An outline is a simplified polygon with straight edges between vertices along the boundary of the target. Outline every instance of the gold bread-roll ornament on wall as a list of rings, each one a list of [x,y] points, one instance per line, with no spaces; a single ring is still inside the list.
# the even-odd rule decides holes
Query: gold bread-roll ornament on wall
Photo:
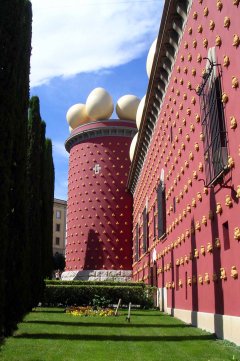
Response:
[[[239,198],[240,198],[240,185],[238,185],[237,188],[236,193],[236,197]]]
[[[217,35],[215,41],[215,45],[219,47],[222,45],[222,41],[220,35]]]
[[[215,238],[215,243],[214,244],[215,248],[220,249],[221,247],[221,243],[219,238]]]
[[[240,239],[240,228],[239,227],[235,227],[234,230],[234,239],[239,241]]]
[[[240,38],[238,34],[234,34],[233,39],[233,43],[231,44],[235,47],[238,47],[240,43]]]
[[[197,40],[195,38],[192,43],[194,49],[195,48],[197,47]]]
[[[237,78],[238,77],[232,76],[232,88],[236,89],[237,88],[239,87],[239,82]]]
[[[220,268],[220,279],[225,280],[227,279],[227,276],[225,268],[221,267],[223,268]]]
[[[230,209],[233,205],[233,203],[230,195],[226,195],[225,201],[225,205],[229,207]]]
[[[202,218],[202,224],[206,226],[207,224],[207,218],[208,217],[204,216]]]
[[[233,157],[229,155],[228,158],[228,160],[227,165],[229,169],[230,169],[234,168],[235,164]]]
[[[202,55],[200,54],[198,54],[197,57],[197,62],[200,63],[201,63],[202,59]]]
[[[216,214],[217,214],[221,215],[223,211],[222,208],[221,204],[218,202],[217,201],[216,208]]]
[[[238,277],[238,272],[236,266],[232,266],[231,269],[231,276],[233,279],[237,279]]]
[[[223,61],[223,65],[224,67],[228,67],[230,64],[230,60],[229,56],[225,55],[224,56]]]
[[[231,116],[230,119],[230,128],[232,129],[236,129],[237,127],[237,121],[235,117],[233,116]]]
[[[205,273],[204,279],[205,283],[209,284],[210,282],[210,278],[208,273]]]
[[[212,20],[210,20],[209,27],[210,30],[214,30],[215,26],[215,22]]]
[[[194,252],[194,258],[199,258],[199,253],[198,249],[195,249]]]
[[[207,247],[207,251],[208,253],[212,253],[213,249],[213,247],[211,243],[209,242],[208,241]]]
[[[209,11],[208,7],[204,7],[203,13],[205,17],[207,17],[209,13]]]
[[[224,27],[228,29],[230,26],[230,18],[227,16],[225,16],[224,21]]]
[[[224,92],[223,94],[222,92],[222,96],[221,99],[223,104],[227,104],[229,99],[228,95]]]
[[[217,8],[220,12],[222,10],[223,6],[223,4],[221,0],[218,0],[216,6],[217,4]]]
[[[198,13],[195,11],[193,14],[193,18],[195,21],[198,17]]]

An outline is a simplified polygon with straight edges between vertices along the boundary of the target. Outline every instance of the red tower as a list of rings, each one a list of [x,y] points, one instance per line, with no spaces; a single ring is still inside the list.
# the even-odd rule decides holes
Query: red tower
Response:
[[[108,120],[91,122],[76,128],[66,142],[66,149],[70,153],[68,187],[67,224],[66,269],[62,276],[63,279],[116,280],[126,281],[132,278],[132,195],[125,189],[130,166],[129,153],[130,143],[136,131],[135,124],[129,121]]]

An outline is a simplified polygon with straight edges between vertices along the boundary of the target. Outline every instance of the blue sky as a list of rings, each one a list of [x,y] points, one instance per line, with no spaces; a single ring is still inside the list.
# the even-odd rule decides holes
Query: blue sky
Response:
[[[42,118],[47,122],[47,136],[52,139],[55,170],[55,198],[67,199],[68,154],[65,150],[64,143],[69,135],[68,125],[66,121],[66,113],[70,106],[77,103],[85,103],[90,92],[96,87],[104,87],[111,95],[116,106],[117,99],[126,94],[133,94],[142,98],[146,92],[148,83],[146,71],[146,60],[148,51],[158,32],[160,23],[163,1],[158,0],[52,0],[47,2],[42,0],[32,0],[33,10],[33,47],[31,63],[31,95],[37,95],[40,99]],[[111,118],[116,117],[115,112]]]

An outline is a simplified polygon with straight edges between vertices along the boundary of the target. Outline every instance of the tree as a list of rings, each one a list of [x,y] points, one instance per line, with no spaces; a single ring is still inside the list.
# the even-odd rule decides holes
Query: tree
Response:
[[[26,143],[29,88],[30,57],[31,51],[31,26],[32,18],[31,3],[27,0],[0,0],[0,97],[1,101],[0,110],[0,207],[3,215],[0,221],[0,245],[1,249],[0,272],[0,333],[9,334],[26,311],[27,307],[28,287],[26,277],[26,256],[27,242],[26,191],[25,177],[26,173]]]
[[[29,107],[28,130],[28,141],[27,164],[28,194],[28,219],[30,220],[28,228],[28,232],[30,244],[30,271],[31,276],[32,306],[36,306],[38,304],[40,295],[43,287],[42,272],[42,247],[41,224],[41,195],[40,191],[41,187],[41,133],[42,131],[39,98],[35,96],[30,99]]]
[[[52,153],[52,143],[50,139],[46,139],[45,143],[44,154],[43,180],[43,197],[42,220],[44,225],[43,230],[43,248],[44,260],[43,264],[44,276],[45,277],[51,278],[52,270],[53,266],[52,261],[52,249],[53,227],[53,212],[54,190],[54,167]]]

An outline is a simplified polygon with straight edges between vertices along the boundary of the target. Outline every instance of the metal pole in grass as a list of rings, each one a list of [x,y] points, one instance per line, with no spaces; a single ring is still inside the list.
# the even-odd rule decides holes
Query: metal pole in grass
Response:
[[[121,302],[121,299],[119,299],[117,307],[115,311],[115,316],[118,316],[118,310],[120,306]]]
[[[128,317],[127,315],[126,319],[129,323],[130,321],[131,307],[131,301],[129,304],[128,313]]]

